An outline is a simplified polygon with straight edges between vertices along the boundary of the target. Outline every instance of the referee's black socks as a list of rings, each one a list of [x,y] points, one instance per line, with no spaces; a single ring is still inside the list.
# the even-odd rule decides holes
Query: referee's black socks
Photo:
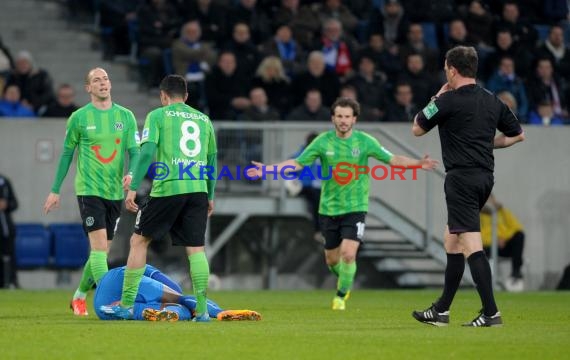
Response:
[[[437,312],[442,313],[449,310],[454,297],[459,287],[465,268],[465,261],[463,253],[455,254],[447,253],[447,262],[445,271],[444,286],[443,292],[438,301],[434,304]]]
[[[492,316],[496,314],[498,310],[494,298],[492,286],[492,276],[490,266],[488,260],[484,251],[478,251],[473,253],[467,258],[471,273],[482,302],[485,315]]]

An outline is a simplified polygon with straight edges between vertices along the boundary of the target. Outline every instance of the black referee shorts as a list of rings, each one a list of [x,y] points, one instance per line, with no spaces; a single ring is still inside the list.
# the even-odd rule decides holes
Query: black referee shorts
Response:
[[[173,246],[190,246],[195,247],[204,246],[208,207],[209,203],[207,193],[203,192],[196,193],[182,194],[164,197],[150,197],[146,204],[142,206],[137,215],[134,233],[156,240],[160,240],[170,231]]]
[[[121,208],[122,200],[110,200],[95,196],[77,196],[80,214],[84,228],[87,233],[102,229],[106,229],[108,240],[112,240],[118,224]]]
[[[448,225],[450,233],[455,234],[466,232],[480,232],[480,211],[485,204],[492,190],[494,183],[494,177],[492,172],[481,168],[474,168],[470,169],[455,169],[451,170],[446,174],[444,188],[448,213]]]
[[[331,250],[339,247],[343,239],[346,239],[361,242],[364,234],[366,212],[353,212],[335,216],[319,215],[321,231],[325,239],[324,249]]]

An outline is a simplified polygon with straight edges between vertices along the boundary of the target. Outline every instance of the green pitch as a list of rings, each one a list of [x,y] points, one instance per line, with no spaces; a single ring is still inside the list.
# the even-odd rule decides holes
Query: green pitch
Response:
[[[411,311],[429,306],[439,292],[429,291],[375,291],[355,290],[347,304],[347,311],[334,313],[330,308],[333,291],[311,291],[221,292],[213,293],[209,296],[226,309],[252,309],[260,312],[264,318],[261,322],[161,323],[127,321],[99,321],[94,315],[92,307],[88,318],[75,318],[67,307],[71,291],[34,292],[30,291],[0,291],[0,359],[158,359],[298,359],[433,359],[437,358],[470,359],[557,359],[568,358],[568,346],[570,338],[570,293],[547,292],[515,294],[499,293],[497,299],[506,325],[501,328],[463,328],[459,325],[474,318],[480,306],[476,293],[471,290],[460,290],[451,312],[451,325],[446,328],[438,328],[418,323],[410,315]],[[90,294],[88,301],[92,305]]]

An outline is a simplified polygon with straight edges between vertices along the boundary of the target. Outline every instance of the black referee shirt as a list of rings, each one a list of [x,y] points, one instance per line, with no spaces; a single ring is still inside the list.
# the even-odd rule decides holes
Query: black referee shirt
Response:
[[[494,159],[493,155],[494,139],[497,129],[509,137],[513,137],[522,133],[522,129],[517,118],[503,102],[485,88],[475,85],[466,85],[454,90],[446,92],[430,103],[421,111],[417,115],[417,124],[427,132],[438,124],[444,168],[448,171],[458,168],[482,168],[494,171]]]

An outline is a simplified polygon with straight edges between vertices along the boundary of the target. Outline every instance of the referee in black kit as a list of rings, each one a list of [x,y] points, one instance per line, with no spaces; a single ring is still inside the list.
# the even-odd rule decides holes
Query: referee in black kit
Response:
[[[476,84],[478,60],[476,51],[473,47],[457,46],[446,53],[444,69],[447,81],[424,109],[415,116],[412,131],[415,136],[422,136],[438,124],[443,160],[446,172],[444,188],[448,213],[448,220],[444,235],[445,249],[447,253],[447,262],[444,287],[441,297],[426,310],[413,312],[413,317],[421,322],[438,326],[449,325],[449,310],[463,275],[466,257],[483,306],[481,313],[472,321],[463,325],[474,327],[502,326],[502,320],[493,295],[491,270],[482,246],[480,230],[479,214],[490,194],[494,184],[494,165],[493,148],[506,148],[525,139],[524,133],[515,115],[495,95]],[[501,133],[495,137],[497,128]]]

